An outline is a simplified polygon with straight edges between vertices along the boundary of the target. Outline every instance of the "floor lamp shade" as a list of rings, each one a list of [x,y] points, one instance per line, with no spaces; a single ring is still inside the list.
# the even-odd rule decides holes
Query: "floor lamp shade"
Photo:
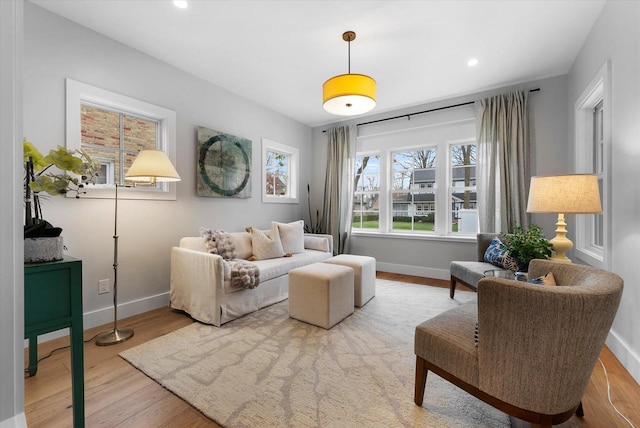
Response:
[[[555,254],[551,259],[557,261],[570,262],[565,253],[573,248],[573,243],[566,236],[567,232],[564,214],[592,214],[601,213],[602,209],[597,176],[593,174],[571,174],[569,175],[547,176],[535,176],[531,178],[527,208],[527,212],[534,213],[558,213],[558,219],[556,225],[556,237],[551,240]]]
[[[140,152],[127,172],[125,178],[127,180],[144,182],[167,181],[180,181],[181,179],[175,168],[168,157],[165,152],[158,150],[144,150]]]
[[[142,150],[138,155],[125,176],[126,180],[145,182],[154,184],[157,181],[180,181],[181,178],[165,152],[157,150]],[[115,192],[114,233],[113,237],[114,243],[114,257],[113,266],[114,272],[113,295],[114,316],[113,327],[112,329],[96,336],[95,343],[100,346],[113,345],[127,340],[134,335],[133,329],[119,329],[117,325],[118,318],[117,309],[118,281],[118,230],[117,226],[118,214],[118,188],[124,185],[116,183]]]

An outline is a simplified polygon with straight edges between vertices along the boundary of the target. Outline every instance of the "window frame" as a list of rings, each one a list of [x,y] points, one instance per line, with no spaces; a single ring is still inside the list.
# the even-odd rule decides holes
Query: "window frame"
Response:
[[[398,121],[373,124],[364,128],[359,128],[356,146],[356,156],[380,155],[380,174],[379,229],[359,228],[352,228],[353,235],[374,235],[382,237],[400,237],[410,239],[469,241],[475,240],[476,234],[451,232],[452,220],[448,218],[451,211],[450,202],[451,169],[447,165],[450,160],[450,146],[468,143],[477,144],[475,136],[475,114],[472,107],[466,107],[433,113],[411,119],[410,123]],[[435,203],[440,210],[436,210],[435,231],[412,231],[393,230],[392,213],[392,181],[393,177],[392,166],[392,153],[397,152],[418,150],[430,147],[437,147]],[[418,191],[431,191],[434,189],[418,189]]]
[[[172,110],[70,79],[66,79],[66,144],[68,150],[76,150],[81,148],[81,104],[85,104],[131,115],[143,117],[158,121],[157,142],[156,148],[165,152],[174,165],[176,165],[176,113]],[[119,187],[118,192],[118,199],[171,200],[177,200],[176,182],[158,182],[155,188],[147,186],[135,187]],[[83,198],[111,199],[115,198],[115,184],[94,184],[85,186],[86,193]]]
[[[261,189],[262,203],[299,203],[299,169],[300,161],[298,148],[271,140],[266,138],[262,138],[262,176],[261,181],[262,185]],[[290,165],[289,166],[289,171],[288,196],[269,195],[266,193],[267,183],[267,173],[266,164],[268,151],[272,151],[287,155],[289,156]]]
[[[577,258],[590,265],[603,269],[610,269],[611,229],[610,203],[611,145],[611,100],[610,63],[608,60],[600,69],[575,102],[574,109],[575,142],[574,146],[575,162],[575,169],[577,173],[595,173],[602,182],[601,196],[602,202],[602,243],[602,247],[594,245],[595,227],[595,214],[581,214],[575,216],[576,231],[574,252]],[[596,130],[593,112],[598,103],[602,103],[602,136],[603,144],[601,156],[602,171],[595,171],[594,146],[594,139]]]
[[[378,215],[378,228],[353,228],[353,219],[356,213],[354,205],[351,210],[352,213],[352,230],[375,232],[380,232],[381,228],[380,212],[383,210],[382,203],[387,200],[382,193],[382,183],[383,179],[382,170],[383,168],[381,164],[382,154],[378,151],[364,151],[356,154],[356,158],[373,157],[378,157],[378,164],[380,168],[378,175],[378,182],[379,186],[377,191],[359,191],[354,187],[354,200],[356,194],[378,194],[378,204],[379,208]],[[364,211],[361,210],[358,214],[362,216]],[[358,171],[354,169],[354,176],[351,180],[355,179],[355,172]]]

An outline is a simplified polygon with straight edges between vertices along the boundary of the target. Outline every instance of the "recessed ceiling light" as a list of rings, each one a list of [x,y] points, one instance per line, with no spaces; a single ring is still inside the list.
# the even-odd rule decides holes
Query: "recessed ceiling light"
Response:
[[[173,0],[173,4],[177,7],[181,9],[186,9],[188,6],[188,4],[186,0]]]
[[[476,66],[479,62],[478,59],[474,58],[472,58],[468,60],[467,65],[470,67]]]

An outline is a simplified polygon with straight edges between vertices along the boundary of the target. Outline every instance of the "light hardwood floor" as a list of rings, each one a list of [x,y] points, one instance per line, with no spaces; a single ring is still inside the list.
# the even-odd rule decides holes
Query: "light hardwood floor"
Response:
[[[85,343],[85,410],[87,427],[214,427],[218,426],[185,402],[162,387],[119,357],[119,352],[193,323],[190,317],[167,308],[162,308],[119,321],[119,327],[134,328],[135,334],[129,341],[113,346],[100,347],[91,342]],[[70,365],[69,349],[64,349],[56,352],[50,357],[40,362],[37,375],[25,378],[25,410],[29,427],[72,427]],[[595,367],[583,399],[585,417],[581,419],[574,416],[570,422],[562,425],[589,428],[630,427],[623,419],[617,415],[607,400],[607,386],[603,369],[598,362]],[[611,382],[611,397],[615,405],[639,428],[640,422],[640,387],[606,347],[601,352],[601,359],[605,365]],[[378,278],[442,287],[449,287],[447,281],[378,272]],[[43,356],[58,347],[68,345],[68,338],[61,338],[39,345],[39,357]],[[104,326],[85,331],[85,339],[90,339],[97,333],[107,330],[111,326]],[[28,358],[25,351],[25,365]]]

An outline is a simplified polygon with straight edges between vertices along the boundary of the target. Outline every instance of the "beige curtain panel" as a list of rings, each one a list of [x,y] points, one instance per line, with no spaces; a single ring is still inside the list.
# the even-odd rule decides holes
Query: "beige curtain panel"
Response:
[[[477,121],[478,145],[477,180],[480,232],[494,233],[506,233],[514,223],[524,227],[528,227],[528,219],[526,211],[526,190],[530,176],[529,165],[529,133],[528,110],[528,92],[519,91],[475,101]]]

